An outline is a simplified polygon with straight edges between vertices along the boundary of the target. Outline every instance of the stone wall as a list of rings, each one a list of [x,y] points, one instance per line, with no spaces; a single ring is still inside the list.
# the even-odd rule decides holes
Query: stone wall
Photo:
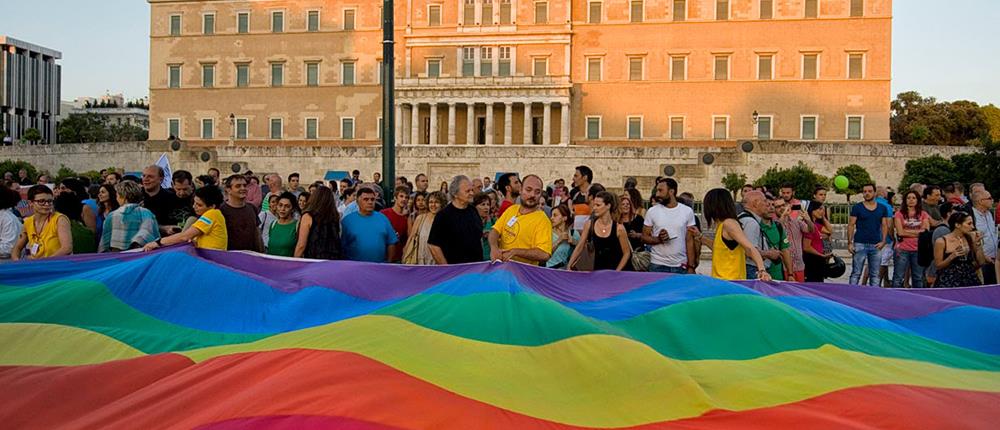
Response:
[[[790,166],[802,161],[821,174],[831,176],[838,167],[854,163],[865,167],[877,183],[898,186],[907,160],[938,154],[946,157],[975,150],[970,148],[843,143],[807,143],[771,141],[755,143],[751,152],[745,152],[732,143],[715,146],[704,145],[674,146],[443,146],[403,146],[397,148],[397,174],[412,178],[418,173],[428,173],[433,185],[457,174],[493,177],[497,172],[511,171],[540,174],[548,183],[558,178],[570,179],[576,165],[589,165],[595,171],[595,181],[611,187],[620,187],[626,177],[636,176],[642,188],[650,187],[656,176],[662,175],[665,167],[672,166],[682,189],[700,195],[709,189],[721,186],[721,178],[729,172],[745,173],[752,181],[772,166]],[[293,146],[285,144],[249,146],[198,146],[183,142],[176,151],[165,141],[0,147],[0,160],[18,159],[30,162],[39,168],[54,172],[64,165],[77,171],[95,170],[115,166],[134,172],[153,162],[163,153],[168,153],[173,169],[186,169],[200,175],[210,167],[217,167],[226,175],[236,163],[242,171],[290,173],[301,172],[303,183],[322,178],[328,170],[361,170],[364,178],[370,179],[372,172],[381,170],[381,148],[374,145],[346,146]],[[711,165],[705,165],[704,158],[714,158]]]

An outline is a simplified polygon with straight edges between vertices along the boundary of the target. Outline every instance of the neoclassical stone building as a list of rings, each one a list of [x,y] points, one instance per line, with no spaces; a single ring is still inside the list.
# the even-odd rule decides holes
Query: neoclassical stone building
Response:
[[[398,145],[701,145],[746,139],[837,142],[857,140],[875,144],[889,141],[892,0],[395,0],[396,137]],[[177,137],[187,141],[294,144],[373,145],[381,138],[381,0],[148,0],[151,4],[150,139]]]

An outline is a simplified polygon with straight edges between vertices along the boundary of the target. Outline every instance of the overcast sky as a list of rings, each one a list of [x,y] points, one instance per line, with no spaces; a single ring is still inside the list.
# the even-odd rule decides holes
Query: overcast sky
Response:
[[[63,99],[70,100],[82,96],[98,96],[107,92],[124,93],[128,99],[148,95],[149,5],[145,0],[5,0],[0,17],[0,33],[63,52]],[[894,5],[893,52],[893,94],[911,90],[943,100],[969,99],[983,104],[991,103],[1000,105],[1000,49],[997,45],[998,26],[1000,22],[1000,0],[953,0],[943,3],[937,0],[896,0]]]

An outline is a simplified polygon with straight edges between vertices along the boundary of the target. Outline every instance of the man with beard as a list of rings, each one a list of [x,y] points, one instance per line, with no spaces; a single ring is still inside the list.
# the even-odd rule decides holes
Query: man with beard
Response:
[[[233,175],[225,179],[224,184],[225,190],[229,200],[219,208],[226,221],[228,240],[228,250],[248,250],[263,253],[264,249],[261,233],[258,227],[259,220],[256,211],[253,206],[246,203],[246,199],[248,191],[246,177],[242,175]]]
[[[541,197],[544,186],[543,181],[536,175],[529,175],[524,178],[521,190],[521,204],[512,205],[496,222],[489,234],[490,253],[491,261],[515,261],[537,266],[550,258],[552,249],[552,224],[541,209]]]
[[[189,171],[183,170],[178,170],[172,174],[172,187],[177,201],[177,205],[171,216],[171,220],[175,223],[167,228],[173,233],[181,232],[189,219],[195,218],[195,213],[193,207],[194,184],[192,175]]]
[[[496,216],[499,217],[510,207],[516,203],[521,192],[522,184],[516,173],[506,173],[497,180],[497,190],[504,196]]]
[[[874,184],[865,184],[862,188],[863,202],[854,205],[851,209],[848,227],[848,250],[853,255],[852,270],[850,277],[850,284],[859,285],[864,267],[867,262],[870,273],[876,273],[880,263],[880,252],[887,242],[889,220],[887,211],[884,206],[875,201],[876,189]],[[880,279],[876,276],[870,276],[868,284],[873,287],[877,287]]]
[[[692,233],[688,228],[696,226],[694,211],[688,206],[679,204],[677,197],[678,183],[673,178],[667,178],[657,183],[655,196],[657,204],[648,210],[646,214],[642,236],[642,242],[651,246],[651,258],[649,271],[654,272],[682,274],[693,273],[698,264],[698,256],[694,248],[696,241],[691,237]]]

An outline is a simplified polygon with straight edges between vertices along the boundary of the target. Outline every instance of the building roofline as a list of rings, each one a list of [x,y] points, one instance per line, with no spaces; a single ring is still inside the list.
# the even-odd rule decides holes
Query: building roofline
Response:
[[[36,52],[56,59],[62,59],[62,53],[53,49],[44,47],[4,35],[0,35],[0,45],[8,45],[27,50],[32,52]]]

